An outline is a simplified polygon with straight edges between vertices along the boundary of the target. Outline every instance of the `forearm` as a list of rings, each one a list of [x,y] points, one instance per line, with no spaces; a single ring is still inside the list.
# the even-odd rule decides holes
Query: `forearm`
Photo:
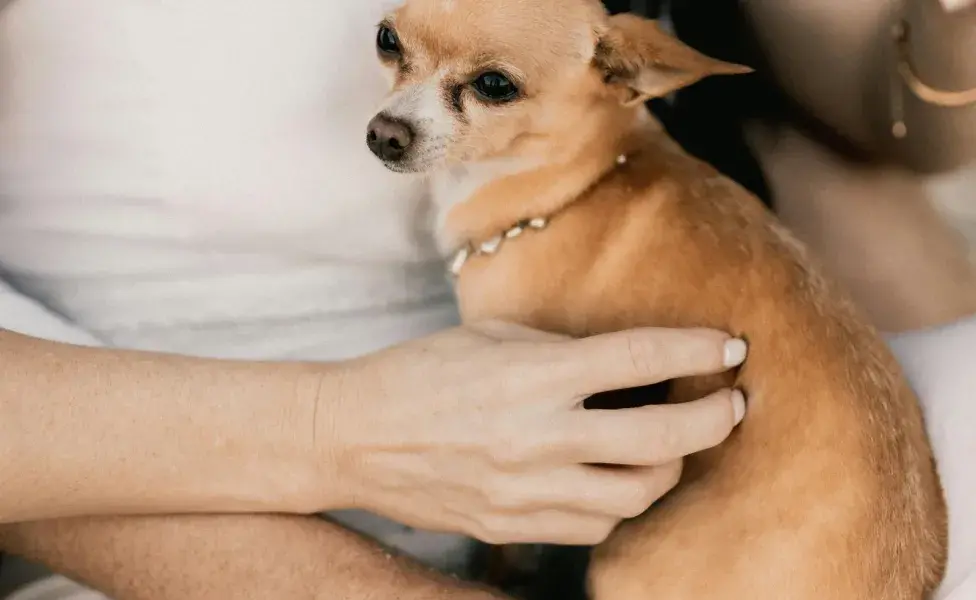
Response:
[[[922,103],[900,84],[895,73],[897,63],[891,29],[899,15],[890,0],[866,0],[854,3],[843,0],[755,0],[742,4],[768,59],[773,76],[785,92],[817,119],[875,158],[895,160],[912,169],[927,171],[950,169],[976,159],[976,107],[945,108]],[[947,14],[937,0],[908,0],[905,14],[912,32],[911,52],[918,74],[928,85],[947,90],[964,90],[976,85],[976,8]],[[904,98],[905,119],[910,134],[897,145],[891,133],[893,102],[898,94]]]
[[[329,485],[327,468],[313,460],[313,415],[324,369],[307,365],[224,362],[155,354],[91,349],[51,343],[0,331],[0,475],[5,493],[0,493],[0,523],[86,515],[206,512],[312,511],[323,507],[303,504]]]
[[[367,541],[328,522],[310,517],[254,516],[155,517],[70,520],[0,527],[0,547],[55,569],[110,595],[114,600],[212,600],[219,598],[262,600],[422,600],[499,600],[500,596],[461,586],[455,582],[435,575],[403,559],[395,559]]]

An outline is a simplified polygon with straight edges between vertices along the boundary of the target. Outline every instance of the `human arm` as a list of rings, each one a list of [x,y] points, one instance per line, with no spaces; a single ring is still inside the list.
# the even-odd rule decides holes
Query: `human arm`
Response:
[[[951,170],[976,159],[976,106],[946,108],[920,102],[896,78],[897,61],[891,30],[899,13],[893,0],[869,0],[853,3],[842,0],[754,0],[742,3],[775,78],[786,93],[815,117],[874,158],[894,161],[913,170],[927,172]],[[906,0],[904,15],[911,31],[910,56],[919,77],[929,85],[943,90],[967,90],[976,86],[976,8],[968,7],[948,12],[939,0]],[[908,137],[899,141],[892,137],[892,102],[898,100],[896,94],[903,96]]]
[[[437,575],[405,558],[392,558],[376,545],[323,519],[256,514],[255,516],[136,517],[80,519],[0,526],[0,548],[45,564],[119,600],[212,600],[220,598],[251,600],[500,600],[502,596]]]
[[[317,519],[273,516],[142,517],[64,520],[0,526],[0,548],[47,564],[112,594],[117,600],[156,600],[224,597],[247,598],[450,598],[484,600],[498,597],[434,577],[404,561],[392,559],[358,537]],[[472,419],[505,437],[531,432],[532,421],[559,417],[560,393],[550,397],[543,388],[567,386],[583,394],[603,388],[610,380],[626,386],[695,372],[720,370],[743,359],[742,347],[717,332],[646,331],[582,340],[576,350],[562,338],[514,326],[490,323],[479,330],[458,330],[389,351],[392,356],[363,359],[389,365],[383,372],[371,371],[369,381],[381,386],[399,383],[399,399],[409,408],[410,391],[429,392],[452,379],[470,380],[478,372],[504,376],[474,381],[484,393],[452,398],[444,394],[428,430],[401,441],[422,450],[397,454],[393,425],[408,430],[411,420],[401,409],[384,418],[369,410],[377,435],[359,448],[360,484],[372,476],[385,477],[394,488],[404,484],[402,469],[370,458],[369,441],[383,440],[409,474],[418,472],[429,489],[431,469],[443,466],[470,470],[475,481],[491,471],[492,460],[475,438],[457,448],[421,441],[457,418]],[[506,527],[517,527],[519,535],[554,534],[525,525],[536,511],[573,495],[581,498],[590,512],[636,510],[649,499],[648,492],[663,493],[673,482],[674,469],[662,469],[663,478],[646,476],[619,480],[613,490],[623,493],[602,510],[596,490],[566,489],[558,481],[555,493],[545,485],[546,462],[528,461],[539,470],[526,489],[510,485],[495,489],[490,483],[516,483],[526,464],[511,458],[530,459],[536,450],[546,451],[546,439],[521,444],[521,453],[499,452],[497,457],[511,469],[507,477],[487,482],[458,481],[448,502],[474,500],[465,517],[483,520],[492,501],[505,500],[500,521],[487,521],[489,534],[506,536]],[[593,439],[602,452],[634,451],[635,463],[652,462],[682,450],[675,448],[718,443],[741,416],[740,408],[721,395],[686,406],[685,419],[668,418],[679,413],[654,410],[592,421],[597,425]],[[514,402],[544,410],[524,412],[511,401],[507,407],[522,417],[506,425],[485,408],[499,385],[515,394]],[[400,510],[415,518],[411,510],[426,502],[427,517],[440,511],[440,499],[427,488],[392,499]],[[447,375],[439,381],[422,368],[407,368],[404,358],[422,350],[430,364]],[[549,519],[547,527],[560,526],[568,539],[580,539],[573,518],[557,523]],[[530,382],[530,403],[518,397],[520,386],[511,376],[517,373]],[[376,395],[355,394],[353,403],[376,409]],[[581,447],[566,437],[555,448],[571,455]],[[471,412],[445,410],[451,402],[471,402]],[[456,448],[467,457],[459,463],[444,462]],[[620,444],[607,443],[608,425],[620,434]],[[498,369],[497,361],[520,363],[515,369]],[[619,519],[606,516],[595,535]],[[538,368],[540,357],[551,370],[546,378]],[[670,444],[648,436],[656,432]],[[440,485],[443,476],[434,478],[433,487]],[[582,529],[594,520],[587,514]],[[581,428],[587,420],[571,420]],[[633,437],[641,429],[646,440]],[[568,360],[572,354],[585,363]]]
[[[324,368],[308,365],[202,360],[176,356],[72,346],[0,331],[0,467],[5,492],[0,497],[0,522],[92,515],[175,512],[250,512],[273,511],[311,512],[310,498],[314,491],[329,489],[329,474],[310,453],[312,408]],[[316,499],[327,505],[327,496]]]
[[[7,333],[0,334],[5,376],[0,380],[0,465],[6,493],[0,497],[3,519],[9,522],[85,515],[209,512],[307,512],[343,508],[365,508],[416,526],[493,538],[581,542],[602,539],[621,518],[640,512],[676,482],[682,456],[722,442],[742,415],[742,403],[727,392],[687,405],[641,409],[618,415],[580,409],[585,395],[687,375],[726,369],[744,358],[744,348],[731,364],[724,353],[739,342],[712,331],[644,330],[575,341],[507,324],[494,323],[460,328],[353,361],[333,365],[233,362],[67,346]],[[631,469],[608,471],[590,466],[595,463],[628,464]]]

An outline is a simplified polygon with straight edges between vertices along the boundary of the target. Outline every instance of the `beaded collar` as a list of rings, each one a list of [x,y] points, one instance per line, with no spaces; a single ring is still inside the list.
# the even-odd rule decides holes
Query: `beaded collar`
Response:
[[[473,257],[480,256],[488,256],[496,254],[501,250],[506,241],[515,239],[527,232],[536,232],[546,229],[550,222],[552,216],[541,216],[517,222],[502,232],[479,244],[468,241],[452,254],[448,261],[448,269],[451,276],[457,278],[467,261]],[[627,155],[622,154],[617,157],[616,161],[617,165],[623,165],[629,160]]]

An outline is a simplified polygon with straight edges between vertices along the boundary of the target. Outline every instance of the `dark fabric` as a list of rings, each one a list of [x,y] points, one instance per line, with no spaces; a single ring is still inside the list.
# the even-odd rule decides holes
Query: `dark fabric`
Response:
[[[702,15],[701,3],[690,0],[672,0],[671,15],[676,33],[684,42],[705,54],[718,59],[750,66],[758,70],[752,74],[709,78],[679,92],[668,123],[674,135],[689,152],[708,162],[758,196],[769,206],[773,206],[773,199],[760,165],[745,140],[743,127],[747,119],[777,120],[783,116],[785,109],[775,89],[764,76],[761,54],[755,44],[738,2],[716,0],[708,5],[708,15]]]
[[[604,4],[608,11],[613,14],[632,11],[632,0],[604,0]],[[652,0],[647,4],[653,4],[656,11],[658,3],[657,0]]]
[[[785,113],[785,105],[763,75],[761,55],[754,43],[737,0],[709,0],[707,5],[700,0],[673,0],[666,6],[676,34],[685,43],[703,53],[718,59],[747,65],[757,69],[755,74],[709,78],[677,93],[672,104],[662,100],[651,101],[648,106],[662,122],[672,136],[691,154],[707,162],[760,197],[768,206],[772,206],[772,197],[761,167],[745,141],[743,125],[749,118],[780,119]],[[661,0],[604,0],[610,13],[627,12],[633,7],[641,7],[640,13],[651,18],[661,18],[663,9]]]

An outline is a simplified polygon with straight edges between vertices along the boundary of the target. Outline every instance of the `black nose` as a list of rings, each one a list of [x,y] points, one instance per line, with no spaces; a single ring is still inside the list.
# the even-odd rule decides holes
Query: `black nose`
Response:
[[[401,120],[392,118],[380,113],[369,122],[367,133],[367,145],[374,155],[385,161],[397,161],[403,158],[414,138],[413,132],[407,123]]]

